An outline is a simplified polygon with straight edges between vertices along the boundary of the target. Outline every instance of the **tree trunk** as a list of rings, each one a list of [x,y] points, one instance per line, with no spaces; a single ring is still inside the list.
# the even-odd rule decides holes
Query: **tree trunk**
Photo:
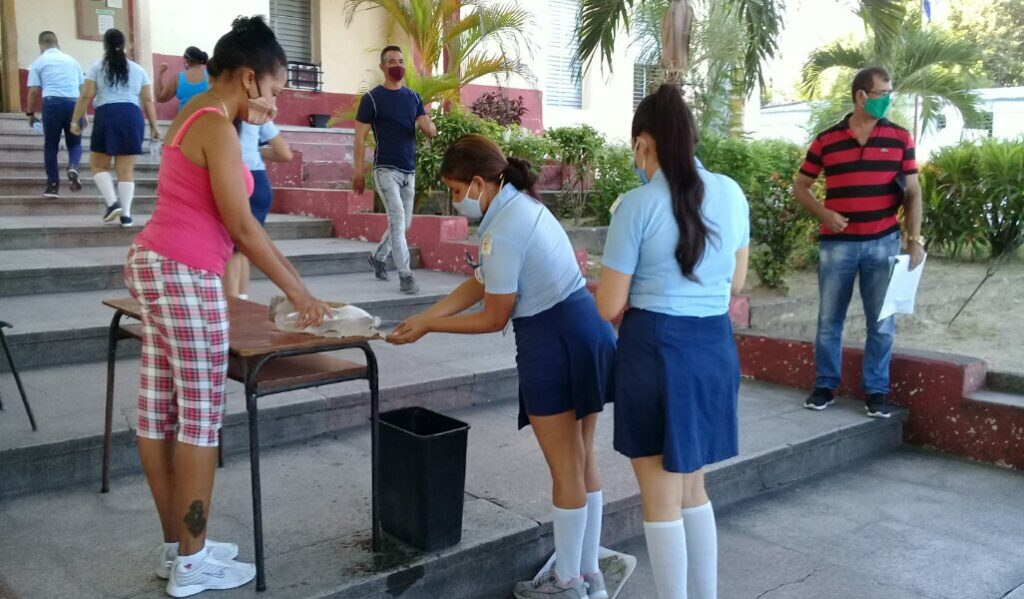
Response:
[[[731,71],[730,82],[728,133],[730,138],[741,138],[744,134],[744,117],[746,98],[744,91],[744,73],[743,68],[739,65],[734,65]]]

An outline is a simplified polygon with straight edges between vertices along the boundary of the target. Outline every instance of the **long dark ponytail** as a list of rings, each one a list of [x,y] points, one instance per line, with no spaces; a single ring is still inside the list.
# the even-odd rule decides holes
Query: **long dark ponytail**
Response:
[[[103,68],[107,84],[112,87],[127,85],[129,78],[129,68],[128,61],[125,51],[125,35],[119,30],[112,28],[106,31],[103,36],[104,52]]]
[[[457,139],[443,156],[440,172],[442,177],[468,183],[477,175],[491,183],[505,182],[535,199],[540,200],[540,194],[538,188],[538,178],[528,161],[512,157],[506,157],[498,145],[493,141],[482,135],[470,134]]]
[[[704,197],[704,185],[698,173],[695,157],[696,146],[699,138],[695,118],[676,87],[664,83],[655,93],[648,96],[638,105],[632,124],[632,137],[634,141],[644,132],[654,137],[660,168],[668,182],[672,198],[673,211],[678,225],[680,236],[675,255],[684,276],[692,281],[699,282],[694,273],[704,254],[708,238],[714,235],[702,217],[701,208]]]

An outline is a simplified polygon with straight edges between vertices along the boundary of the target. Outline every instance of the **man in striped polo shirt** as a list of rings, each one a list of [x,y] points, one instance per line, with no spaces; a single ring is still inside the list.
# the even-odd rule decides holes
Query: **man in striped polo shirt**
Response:
[[[867,326],[862,385],[867,398],[866,407],[868,416],[887,418],[892,413],[888,401],[890,364],[895,332],[895,318],[878,319],[887,288],[892,258],[901,251],[899,208],[903,206],[907,249],[914,269],[924,260],[924,240],[921,236],[922,198],[917,172],[914,141],[910,132],[886,119],[892,100],[892,82],[887,70],[875,67],[862,70],[854,78],[851,91],[855,110],[841,122],[819,134],[812,143],[794,184],[795,198],[821,222],[820,237],[819,288],[820,300],[815,355],[817,379],[804,407],[822,411],[834,402],[834,393],[841,380],[843,327],[857,275]],[[820,203],[811,189],[820,173],[825,172],[826,199]]]

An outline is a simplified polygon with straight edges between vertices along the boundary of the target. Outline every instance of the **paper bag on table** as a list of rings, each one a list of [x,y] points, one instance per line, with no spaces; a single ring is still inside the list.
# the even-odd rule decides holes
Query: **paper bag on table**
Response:
[[[927,257],[913,270],[909,269],[910,255],[897,255],[894,259],[888,286],[878,320],[883,320],[896,313],[913,314],[917,292]]]
[[[300,329],[296,326],[299,314],[293,304],[284,297],[279,296],[272,299],[270,307],[270,319],[275,325],[278,330],[285,332],[299,332],[334,338],[363,337],[371,338],[380,336],[379,328],[381,321],[364,310],[353,305],[337,302],[327,302],[332,308],[330,313],[319,326]]]

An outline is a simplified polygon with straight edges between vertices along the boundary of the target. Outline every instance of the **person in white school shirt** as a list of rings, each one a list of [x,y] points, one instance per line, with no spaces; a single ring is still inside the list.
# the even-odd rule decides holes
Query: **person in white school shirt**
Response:
[[[82,92],[78,100],[72,120],[72,133],[81,134],[78,121],[86,112],[90,101],[96,108],[90,148],[90,165],[95,182],[106,204],[103,222],[113,223],[119,220],[122,227],[132,227],[131,207],[135,189],[134,170],[137,156],[141,154],[144,134],[143,110],[150,124],[150,135],[154,141],[160,138],[149,75],[140,65],[128,59],[125,50],[126,39],[123,33],[116,29],[108,29],[104,35],[104,58],[94,63],[88,70]],[[109,169],[112,158],[118,181],[116,192]]]
[[[78,169],[82,153],[80,136],[71,132],[71,125],[76,101],[79,96],[84,79],[82,68],[76,60],[60,50],[57,36],[52,31],[43,31],[39,36],[40,56],[30,66],[28,76],[27,114],[31,126],[36,124],[35,109],[42,97],[42,125],[44,137],[44,162],[48,184],[42,196],[55,199],[59,194],[58,152],[62,131],[67,145],[69,164],[67,174],[71,190],[75,192],[82,190]]]
[[[611,326],[602,321],[585,283],[574,250],[562,225],[538,199],[537,178],[526,161],[505,157],[495,142],[477,134],[460,138],[446,153],[441,166],[442,181],[450,188],[456,209],[470,219],[480,219],[480,259],[474,276],[425,312],[402,322],[388,339],[395,344],[413,343],[429,332],[480,334],[501,331],[511,322],[515,332],[520,403],[519,428],[531,425],[548,464],[553,484],[553,525],[556,558],[554,568],[533,580],[518,583],[513,592],[518,599],[600,599],[608,597],[598,563],[603,503],[602,484],[593,449],[598,414],[610,397],[610,378],[616,343]],[[482,311],[464,312],[482,301]]]

